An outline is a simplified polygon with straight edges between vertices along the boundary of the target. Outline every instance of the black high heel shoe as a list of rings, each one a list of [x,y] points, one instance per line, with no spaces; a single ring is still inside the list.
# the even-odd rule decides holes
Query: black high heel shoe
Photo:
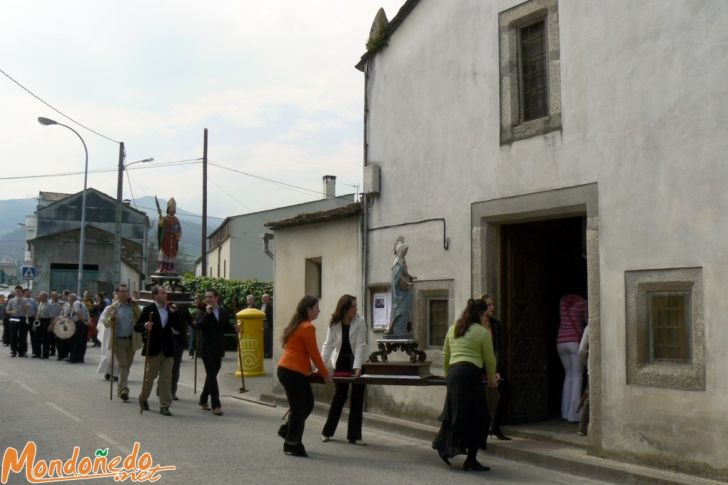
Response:
[[[486,471],[490,470],[490,467],[480,464],[477,460],[473,459],[473,460],[466,459],[466,460],[463,464],[463,470],[467,471],[471,470],[476,471]]]

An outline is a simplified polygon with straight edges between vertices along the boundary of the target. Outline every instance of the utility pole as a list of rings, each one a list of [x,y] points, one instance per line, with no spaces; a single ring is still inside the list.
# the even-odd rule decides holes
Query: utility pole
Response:
[[[202,185],[202,229],[201,241],[202,261],[201,259],[202,276],[207,276],[207,252],[206,248],[207,218],[207,166],[208,136],[208,130],[206,127],[204,130],[203,155],[202,164],[203,168]]]
[[[124,142],[120,142],[119,153],[117,181],[116,215],[115,220],[114,253],[114,260],[113,273],[114,279],[113,283],[114,287],[120,283],[121,277],[121,222],[122,208],[123,186],[123,177],[125,154]]]

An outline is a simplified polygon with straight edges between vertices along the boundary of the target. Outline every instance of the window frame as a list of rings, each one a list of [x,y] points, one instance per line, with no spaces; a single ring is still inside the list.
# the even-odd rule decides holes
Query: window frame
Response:
[[[439,348],[443,346],[449,325],[448,326],[449,318],[449,299],[447,295],[443,296],[425,296],[426,329],[427,331],[426,343],[428,348]],[[447,315],[445,321],[445,335],[443,335],[443,343],[432,343],[432,330],[431,309],[430,304],[434,301],[440,301],[445,303]]]
[[[501,145],[511,144],[515,141],[549,133],[562,129],[561,114],[560,50],[559,44],[558,0],[529,0],[499,13],[500,87],[500,110],[501,126],[500,141]],[[524,121],[521,40],[521,29],[542,21],[544,22],[544,35],[546,67],[546,87],[547,93],[546,116]]]
[[[706,387],[705,378],[705,345],[702,267],[625,271],[625,294],[627,361],[626,370],[627,384],[681,390],[704,391]],[[686,362],[652,358],[653,350],[651,339],[650,302],[649,295],[657,293],[681,293],[688,293],[688,345],[690,359]]]

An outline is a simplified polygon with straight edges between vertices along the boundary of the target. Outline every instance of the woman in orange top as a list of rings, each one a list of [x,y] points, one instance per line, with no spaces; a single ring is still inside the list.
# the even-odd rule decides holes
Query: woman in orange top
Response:
[[[290,409],[287,423],[281,426],[278,431],[279,436],[285,439],[284,446],[284,453],[295,456],[308,456],[302,443],[305,421],[312,411],[314,406],[314,398],[308,376],[311,372],[311,360],[323,376],[325,383],[329,384],[333,382],[322,360],[317,346],[315,327],[311,322],[315,320],[320,313],[318,299],[312,296],[306,296],[298,302],[295,313],[283,333],[282,340],[284,352],[278,364],[277,373],[278,379],[285,389]]]

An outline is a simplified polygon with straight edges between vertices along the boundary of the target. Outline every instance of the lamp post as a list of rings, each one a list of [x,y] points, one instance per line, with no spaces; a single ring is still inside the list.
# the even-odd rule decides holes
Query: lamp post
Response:
[[[117,285],[121,283],[121,220],[122,208],[123,186],[123,172],[125,168],[138,163],[146,163],[154,161],[154,158],[148,158],[130,163],[125,165],[124,162],[125,154],[123,141],[120,145],[120,152],[118,168],[117,191],[116,209],[114,247],[114,284]],[[142,250],[143,263],[146,258],[146,243]],[[146,236],[142,239],[146,242]],[[145,226],[145,236],[147,229]]]
[[[69,126],[44,117],[38,117],[38,122],[44,126],[55,125],[62,126],[70,130],[77,135],[82,142],[85,154],[84,183],[83,188],[82,199],[81,218],[78,267],[77,282],[77,288],[76,293],[80,299],[81,296],[84,260],[85,232],[86,206],[87,177],[88,173],[88,151],[85,142],[79,133]]]

